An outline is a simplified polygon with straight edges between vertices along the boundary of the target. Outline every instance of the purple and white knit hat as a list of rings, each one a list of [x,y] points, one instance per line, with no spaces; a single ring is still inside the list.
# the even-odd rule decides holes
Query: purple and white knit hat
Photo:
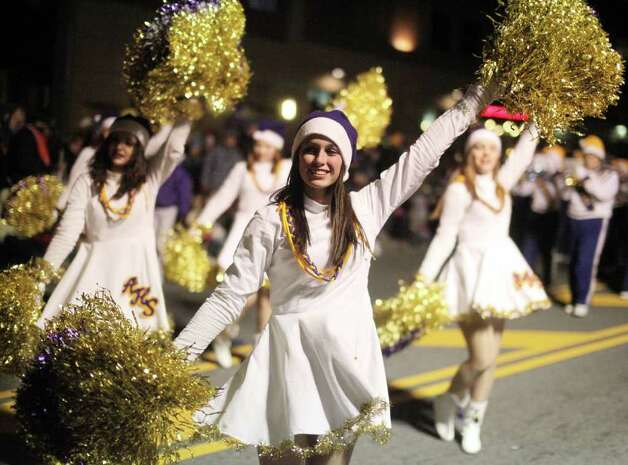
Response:
[[[357,132],[345,114],[339,110],[334,110],[330,111],[316,111],[309,114],[301,124],[294,138],[292,146],[291,155],[294,156],[302,143],[306,138],[317,135],[323,136],[329,139],[337,145],[341,153],[345,168],[345,173],[342,181],[347,181],[349,177],[349,169],[352,159],[356,152]]]

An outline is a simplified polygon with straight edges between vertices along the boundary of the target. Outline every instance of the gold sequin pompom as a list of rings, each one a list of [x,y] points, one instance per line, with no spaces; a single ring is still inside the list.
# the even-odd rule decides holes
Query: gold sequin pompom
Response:
[[[79,464],[152,465],[159,463],[173,463],[177,460],[176,443],[197,431],[191,415],[215,396],[215,390],[206,379],[190,375],[184,351],[176,350],[171,341],[148,335],[125,317],[108,292],[100,291],[83,297],[76,305],[67,305],[58,316],[49,321],[43,333],[35,360],[24,376],[16,397],[16,414],[21,435],[36,455],[46,463]]]
[[[430,331],[439,329],[450,322],[446,304],[443,295],[442,285],[438,283],[428,284],[423,277],[417,275],[415,281],[409,284],[401,282],[399,292],[396,296],[383,300],[376,300],[374,308],[374,316],[383,353],[388,356],[404,348],[414,340]]]
[[[43,305],[43,285],[52,281],[57,275],[50,264],[41,259],[37,259],[27,264],[16,265],[0,272],[0,372],[10,374],[20,374],[34,357],[40,331],[35,324],[40,316]]]
[[[231,108],[245,96],[250,76],[250,68],[241,44],[245,28],[245,17],[243,8],[238,0],[179,0],[164,3],[152,21],[145,22],[136,32],[131,44],[127,47],[123,71],[129,92],[135,104],[145,116],[153,121],[163,123],[182,115],[191,119],[199,119],[208,108],[213,114],[219,114]]]
[[[201,292],[208,288],[212,275],[212,271],[216,270],[217,265],[212,261],[203,247],[201,234],[193,230],[188,230],[179,225],[170,232],[164,248],[162,259],[164,267],[164,275],[167,280],[180,286],[191,292]]]
[[[484,86],[493,85],[509,111],[526,113],[539,126],[540,135],[553,144],[559,135],[578,128],[586,117],[603,117],[608,106],[617,104],[623,81],[624,64],[621,55],[612,48],[608,35],[603,29],[594,10],[581,0],[500,0],[501,10],[495,22],[495,33],[486,41],[483,53],[483,64],[478,73]]]
[[[339,93],[328,108],[330,110],[337,108],[342,110],[347,116],[358,132],[357,149],[376,147],[381,141],[385,131],[391,121],[392,109],[392,100],[388,94],[385,80],[381,67],[374,67],[368,71],[358,75],[355,80]]]
[[[45,175],[43,176],[30,176],[23,179],[11,187],[4,214],[4,222],[21,235],[27,237],[33,237],[51,228],[57,219],[56,206],[64,188],[63,183],[55,176]]]

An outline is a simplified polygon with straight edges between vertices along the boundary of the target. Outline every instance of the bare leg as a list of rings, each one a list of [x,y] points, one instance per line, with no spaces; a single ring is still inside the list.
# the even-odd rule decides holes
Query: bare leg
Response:
[[[355,444],[355,443],[349,446],[345,449],[341,451],[335,452],[329,455],[321,456],[315,456],[309,459],[306,463],[308,465],[349,465]]]
[[[487,399],[492,388],[497,357],[499,352],[504,325],[504,320],[492,319],[490,320],[474,320],[467,322],[461,322],[460,326],[466,341],[469,354],[469,359],[462,364],[453,379],[449,391],[462,399],[470,390],[472,400],[482,401]]]
[[[259,465],[308,465],[306,460],[291,452],[287,452],[280,457],[275,458],[271,457],[259,457]],[[306,435],[297,435],[295,438],[296,445],[300,447],[309,447],[316,443],[316,436]]]
[[[322,456],[314,456],[305,460],[292,453],[286,453],[280,458],[275,459],[262,457],[259,458],[260,465],[349,465],[349,464],[355,444],[351,444],[347,449]],[[295,442],[301,447],[312,447],[316,445],[318,437],[314,435],[299,435],[295,437]]]

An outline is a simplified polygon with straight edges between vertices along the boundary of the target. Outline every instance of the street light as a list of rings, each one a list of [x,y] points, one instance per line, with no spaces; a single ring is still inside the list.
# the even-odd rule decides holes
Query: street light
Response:
[[[280,113],[282,118],[287,121],[291,121],[295,119],[298,110],[297,103],[293,98],[286,98],[281,102],[280,107]]]

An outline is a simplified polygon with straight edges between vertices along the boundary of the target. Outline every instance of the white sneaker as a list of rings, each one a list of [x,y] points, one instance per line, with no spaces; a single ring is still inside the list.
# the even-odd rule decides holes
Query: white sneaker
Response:
[[[622,291],[620,294],[620,298],[623,299],[624,299],[628,300],[628,291]]]
[[[231,340],[226,334],[221,334],[215,338],[213,342],[213,348],[216,359],[219,365],[224,368],[230,368],[232,365]]]
[[[568,304],[563,307],[564,312],[568,315],[572,315],[574,311],[574,307],[572,304]]]
[[[573,312],[573,316],[580,318],[583,318],[587,316],[588,312],[588,305],[584,304],[575,304]]]
[[[481,429],[481,425],[477,422],[465,422],[465,423],[461,432],[462,437],[461,446],[463,451],[468,454],[476,454],[481,451],[482,445],[480,437]]]
[[[463,422],[461,432],[462,439],[461,446],[463,451],[469,454],[476,454],[480,452],[482,448],[482,445],[480,437],[482,424],[487,405],[487,401],[479,402],[471,401],[464,412]]]
[[[457,418],[462,416],[463,410],[469,400],[468,392],[461,401],[456,395],[446,392],[436,397],[433,402],[434,414],[435,428],[440,438],[445,441],[453,441],[455,437],[456,425]]]
[[[435,428],[440,438],[445,441],[449,442],[454,440],[455,436],[455,432],[454,423],[456,414],[457,406],[450,393],[445,393],[436,397],[433,403]]]

